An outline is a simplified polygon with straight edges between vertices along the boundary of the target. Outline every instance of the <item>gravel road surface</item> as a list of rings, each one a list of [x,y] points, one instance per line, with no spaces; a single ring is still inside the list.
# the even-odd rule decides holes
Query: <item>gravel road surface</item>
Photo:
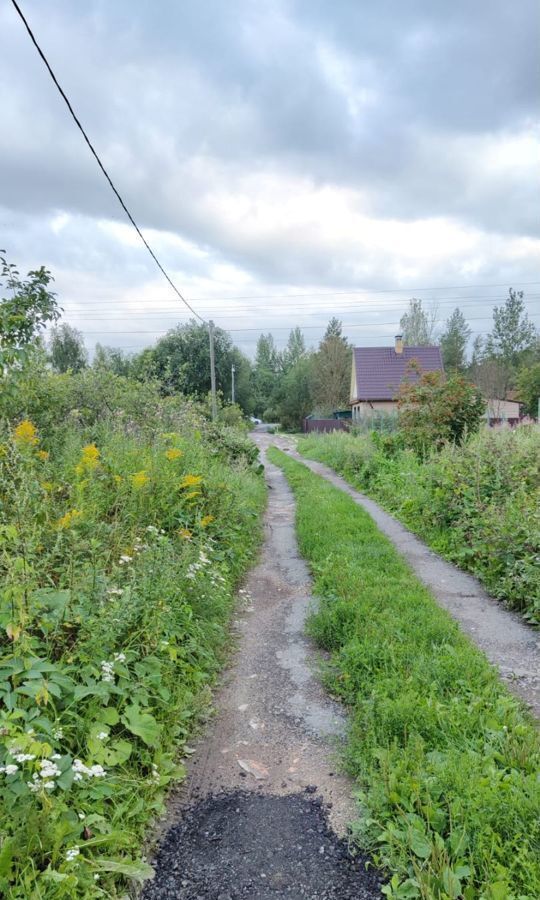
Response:
[[[266,462],[269,502],[265,520],[265,540],[258,565],[252,571],[240,595],[241,601],[235,627],[238,648],[215,699],[216,716],[190,758],[185,786],[172,800],[155,861],[156,878],[144,888],[144,899],[223,900],[278,898],[320,900],[333,898],[362,900],[381,897],[379,878],[364,856],[350,857],[348,850],[348,823],[359,817],[359,804],[350,797],[355,785],[339,770],[339,747],[347,726],[342,707],[327,696],[316,675],[320,657],[304,633],[304,623],[312,600],[309,571],[298,553],[294,525],[295,503],[282,471]],[[263,454],[271,435],[256,435]]]

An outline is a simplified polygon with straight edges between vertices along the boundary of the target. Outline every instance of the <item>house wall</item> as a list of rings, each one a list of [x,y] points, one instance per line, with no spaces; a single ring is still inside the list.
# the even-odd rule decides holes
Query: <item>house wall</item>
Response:
[[[483,418],[502,420],[519,419],[520,413],[520,405],[517,401],[507,400],[491,399],[487,401],[487,407]]]
[[[379,401],[361,401],[352,404],[352,408],[353,420],[369,417],[379,412],[391,413],[397,410],[397,401],[391,400],[381,400]]]

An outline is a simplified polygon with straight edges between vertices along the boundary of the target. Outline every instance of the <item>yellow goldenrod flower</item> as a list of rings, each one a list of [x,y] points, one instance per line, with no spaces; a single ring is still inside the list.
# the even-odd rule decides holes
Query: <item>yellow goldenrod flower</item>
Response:
[[[184,539],[188,540],[192,537],[192,533],[189,529],[185,528],[182,528],[177,531],[178,535]]]
[[[37,444],[39,441],[36,428],[30,420],[23,420],[15,429],[13,434],[15,442],[20,445],[26,445],[31,446]]]
[[[149,480],[148,476],[144,470],[134,473],[131,477],[133,487],[137,489],[141,489]]]
[[[168,460],[174,460],[179,458],[183,456],[183,451],[177,448],[172,448],[165,451],[165,455]]]
[[[215,517],[212,515],[206,515],[201,519],[200,523],[201,527],[205,528],[208,525],[212,522],[213,522]]]
[[[60,530],[68,529],[81,515],[81,512],[75,509],[70,511],[69,511],[62,517],[58,521],[56,527]]]
[[[201,483],[202,481],[202,476],[193,475],[191,474],[187,474],[180,483],[180,487],[183,488],[188,487],[192,487]]]
[[[44,450],[39,450],[37,454],[37,455],[41,460],[45,461],[49,459],[49,452]]]
[[[44,491],[48,492],[52,491],[54,487],[52,482],[47,481],[41,482],[41,486]]]
[[[185,495],[185,499],[188,500],[192,499],[201,495],[201,491],[191,491]]]
[[[92,443],[83,447],[80,464],[83,468],[90,469],[96,468],[99,464],[100,452],[96,445]]]
[[[123,480],[122,476],[118,475],[114,475],[113,477],[116,484],[120,484],[124,481]]]

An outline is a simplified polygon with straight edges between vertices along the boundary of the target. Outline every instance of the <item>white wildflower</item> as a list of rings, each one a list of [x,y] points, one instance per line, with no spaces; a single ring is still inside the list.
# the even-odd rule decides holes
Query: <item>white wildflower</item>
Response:
[[[40,786],[37,782],[33,781],[29,781],[25,783],[27,784],[27,786],[31,792],[35,793],[40,790]]]
[[[119,662],[125,662],[126,660],[126,655],[123,653],[115,653],[114,656],[114,661]]]
[[[54,781],[44,781],[42,784],[43,788],[47,790],[51,791],[55,789],[56,785]]]
[[[61,759],[61,755],[57,753],[55,753],[51,755],[51,759],[54,760]]]
[[[35,754],[16,753],[14,758],[15,758],[17,762],[22,763],[36,759]]]
[[[47,759],[43,759],[40,764],[41,771],[40,772],[40,777],[44,779],[48,779],[58,777],[61,773],[56,763],[51,760]]]
[[[78,816],[81,821],[85,819],[86,818],[86,814],[82,812],[80,812],[79,811]]]
[[[132,561],[133,557],[126,554],[120,556],[119,563],[120,565],[124,565],[129,563]]]
[[[122,596],[124,592],[123,589],[113,587],[107,590],[107,594],[110,596]]]
[[[77,845],[67,850],[66,855],[66,860],[69,862],[74,860],[80,853],[80,849]]]
[[[60,727],[53,731],[53,735],[56,740],[60,740],[62,739],[64,735],[63,733],[63,729]]]
[[[86,766],[80,759],[75,759],[72,765],[72,769],[74,773],[74,780],[78,781],[82,780],[83,776],[85,775],[90,778],[95,777],[103,777],[107,774],[105,770],[101,765],[97,764],[90,766]]]
[[[108,738],[108,733],[104,731],[100,731],[96,736],[98,740],[104,740]]]
[[[107,661],[101,661],[102,680],[106,682],[114,682],[114,663]]]
[[[19,769],[18,765],[14,764],[8,764],[4,766],[0,766],[0,773],[4,773],[7,775],[11,775],[16,773]]]
[[[150,526],[147,526],[146,531],[152,534],[158,534],[158,528],[152,525],[148,525]]]

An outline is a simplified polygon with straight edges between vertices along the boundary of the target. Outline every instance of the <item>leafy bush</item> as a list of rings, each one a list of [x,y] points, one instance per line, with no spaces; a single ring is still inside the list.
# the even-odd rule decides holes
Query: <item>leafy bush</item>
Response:
[[[235,584],[249,563],[259,536],[258,518],[264,499],[264,485],[255,473],[253,449],[244,436],[210,427],[189,403],[157,399],[150,386],[136,386],[121,378],[84,372],[76,376],[48,376],[26,399],[41,427],[27,419],[4,426],[0,438],[0,799],[0,894],[9,898],[124,897],[126,879],[147,877],[149,868],[139,857],[146,826],[162,809],[166,785],[184,775],[179,759],[190,750],[185,744],[196,720],[209,701],[209,685],[222,659]]]
[[[465,436],[478,430],[486,405],[485,401],[480,390],[461,375],[454,374],[447,377],[441,372],[422,372],[415,383],[402,382],[399,393],[398,408],[399,426],[406,444],[414,449],[422,456],[429,454],[434,447],[442,447],[446,441],[461,443]]]
[[[478,575],[491,593],[522,613],[531,622],[540,623],[540,430],[532,424],[513,429],[484,429],[459,447],[449,443],[422,463],[413,451],[403,449],[400,436],[361,435],[357,437],[341,433],[322,436],[311,436],[299,442],[300,451],[333,467],[354,485],[370,493],[435,549],[462,567]]]
[[[332,690],[350,706],[352,719],[347,751],[348,768],[358,780],[362,816],[356,828],[357,838],[393,876],[382,892],[394,899],[421,898],[428,900],[533,900],[540,895],[539,817],[540,785],[537,775],[540,758],[539,736],[517,700],[510,696],[493,669],[413,575],[406,563],[365,513],[349,497],[274,448],[269,456],[284,469],[297,498],[297,526],[301,550],[311,565],[320,602],[309,627],[320,645],[332,654],[326,678]]]

